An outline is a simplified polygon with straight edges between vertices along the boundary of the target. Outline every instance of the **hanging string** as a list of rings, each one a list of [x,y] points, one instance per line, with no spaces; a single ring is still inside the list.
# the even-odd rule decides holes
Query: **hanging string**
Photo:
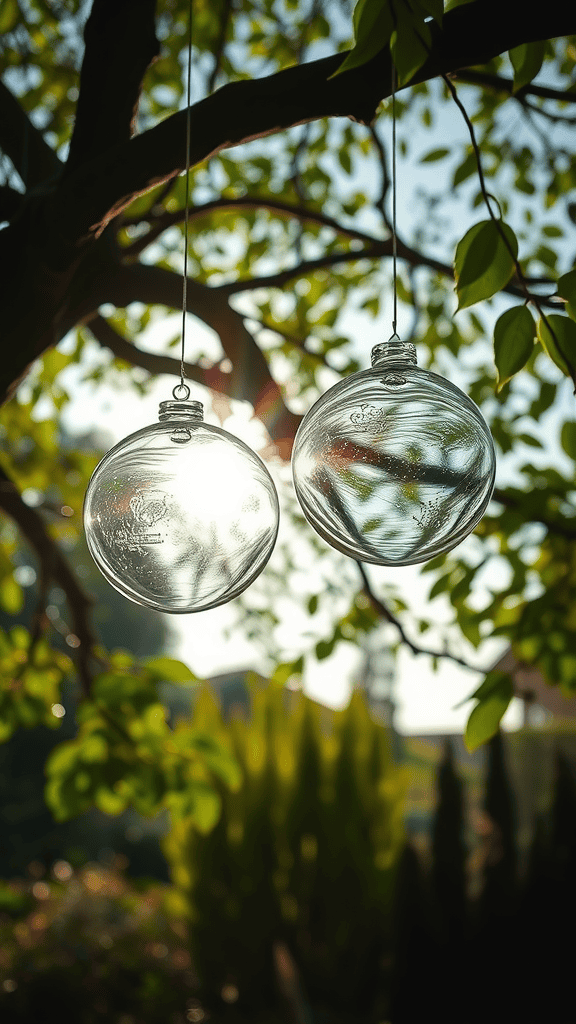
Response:
[[[392,338],[398,338],[397,329],[397,246],[396,223],[396,201],[397,197],[396,180],[396,105],[395,101],[396,83],[396,71],[393,59],[391,62],[392,70],[391,87],[392,109],[392,241],[393,263],[393,303]]]
[[[180,368],[180,384],[173,389],[173,396],[178,400],[187,400],[190,395],[190,388],[184,383],[185,365],[185,346],[187,302],[188,243],[189,217],[190,146],[191,138],[191,71],[192,49],[192,0],[189,0],[188,20],[187,69],[187,77],[186,100],[187,107],[186,126],[185,194],[184,245],[182,308],[181,351]]]

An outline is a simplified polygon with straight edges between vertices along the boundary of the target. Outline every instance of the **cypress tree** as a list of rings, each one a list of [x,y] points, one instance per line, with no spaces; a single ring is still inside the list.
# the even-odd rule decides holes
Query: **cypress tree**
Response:
[[[489,742],[484,809],[493,826],[491,839],[483,869],[483,886],[478,906],[476,945],[474,956],[475,969],[480,971],[485,981],[477,1005],[480,1021],[507,1022],[514,1017],[516,1010],[516,979],[519,968],[519,946],[520,942],[517,891],[517,853],[515,829],[515,799],[507,771],[502,733],[498,732]]]
[[[451,740],[446,739],[443,758],[439,766],[437,777],[437,806],[432,828],[432,866],[431,871],[433,888],[445,925],[445,931],[457,941],[461,941],[465,931],[466,907],[466,856],[463,787],[455,768]]]
[[[432,828],[432,850],[431,881],[439,934],[439,972],[445,976],[445,996],[443,1002],[443,1015],[445,1020],[464,1021],[466,994],[468,990],[468,926],[466,884],[466,856],[463,787],[455,768],[452,744],[447,737],[437,776],[437,806]]]
[[[390,996],[390,1019],[393,1024],[413,1024],[434,1019],[444,1004],[445,991],[438,974],[438,964],[435,952],[438,947],[438,935],[434,930],[429,889],[419,856],[413,846],[408,841],[403,850],[396,876],[395,899],[393,918],[393,963]]]
[[[555,784],[551,818],[552,876],[550,888],[549,911],[550,915],[549,932],[552,940],[551,949],[554,958],[550,978],[554,977],[554,997],[557,1002],[556,1019],[563,1021],[575,1020],[573,983],[575,954],[574,923],[576,916],[576,786],[571,765],[561,753],[556,753]]]
[[[243,784],[236,793],[222,787],[223,812],[219,822],[208,835],[202,835],[185,821],[166,838],[165,849],[172,866],[174,880],[190,903],[193,959],[201,982],[201,996],[215,1019],[276,1022],[291,983],[293,1012],[297,987],[299,1013],[307,1002],[313,1007],[314,1020],[354,1024],[371,1024],[388,1018],[386,991],[382,983],[389,943],[393,874],[401,839],[401,795],[404,788],[396,770],[388,768],[383,748],[377,801],[373,792],[377,759],[373,749],[373,725],[359,697],[347,711],[329,714],[334,734],[326,737],[319,727],[319,710],[303,697],[289,703],[271,688],[255,699],[251,722],[216,723],[214,728],[227,734],[242,770]],[[223,1008],[221,994],[224,985],[236,985],[239,996],[233,1007]]]

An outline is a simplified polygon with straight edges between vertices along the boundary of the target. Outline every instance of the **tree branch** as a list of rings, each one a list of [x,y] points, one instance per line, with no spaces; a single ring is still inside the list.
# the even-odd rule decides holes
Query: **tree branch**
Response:
[[[325,267],[366,259],[378,259],[392,255],[392,239],[381,240],[373,240],[372,244],[363,249],[328,254],[315,260],[304,261],[290,268],[273,274],[213,286],[210,291],[230,295],[267,287],[282,287],[290,281]],[[397,256],[413,267],[426,267],[446,277],[454,279],[454,271],[453,267],[410,247],[397,238]],[[524,298],[526,294],[521,286],[511,283],[501,290],[506,293]],[[538,297],[539,304],[558,310],[558,303],[551,297]],[[528,283],[548,284],[552,287],[554,282],[540,278],[523,278]]]
[[[283,458],[289,458],[293,440],[300,419],[286,407],[279,386],[271,375],[264,356],[252,335],[245,326],[244,317],[230,306],[225,295],[190,278],[187,285],[187,309],[214,330],[220,339],[224,352],[232,364],[232,372],[225,376],[224,390],[230,397],[250,402],[253,406],[255,414],[264,424]],[[175,273],[156,266],[138,265],[121,266],[107,289],[108,300],[123,308],[132,301],[164,305],[174,309],[182,306],[182,278]],[[222,372],[218,367],[213,376],[207,371],[207,385],[217,389],[216,378],[221,379]]]
[[[143,77],[151,62],[158,56],[159,46],[155,33],[155,0],[94,0],[84,33],[85,49],[80,78],[80,87],[75,124],[64,174],[65,179],[76,168],[98,156],[104,147],[128,141],[133,133]]]
[[[306,347],[307,339],[302,337],[282,328],[279,324],[272,323],[255,316],[250,316],[248,319],[252,322],[256,323],[262,328],[285,339],[291,345],[296,349],[306,352],[307,356],[315,360],[320,364],[332,369],[325,356],[318,352],[313,351]]]
[[[189,222],[201,218],[212,212],[223,210],[266,210],[288,218],[292,218],[330,228],[340,235],[369,243],[377,242],[374,236],[342,224],[333,218],[299,204],[276,200],[268,196],[245,196],[237,198],[222,197],[193,207],[189,210]],[[168,228],[183,222],[185,213],[183,209],[175,211],[165,211],[154,219],[150,231],[122,250],[123,256],[132,257],[139,254]],[[123,224],[138,224],[148,218],[140,217],[132,220],[126,219]]]
[[[168,374],[176,377],[180,377],[180,360],[170,356],[148,352],[137,347],[125,338],[101,315],[98,314],[85,321],[85,325],[100,345],[108,349],[117,357],[130,364],[144,369],[152,375]],[[213,372],[214,368],[204,369],[195,364],[184,362],[185,377],[198,383],[216,390],[225,390],[224,386],[220,388],[215,387]],[[227,376],[222,373],[222,377]]]
[[[0,508],[13,520],[35,552],[39,560],[42,578],[48,578],[63,589],[67,599],[71,621],[79,676],[86,695],[89,694],[91,681],[90,660],[96,640],[90,622],[90,612],[93,601],[84,592],[63,553],[49,534],[43,519],[37,510],[26,505],[14,483],[0,467]]]
[[[379,102],[390,94],[391,80],[390,52],[387,46],[364,66],[331,78],[344,59],[344,53],[287,69],[265,78],[228,84],[191,108],[191,128],[190,165],[200,163],[219,151],[323,117],[344,116],[368,125],[373,121]],[[75,239],[100,230],[136,196],[180,173],[185,166],[186,111],[180,111],[141,135],[112,147],[69,176],[58,197],[59,225],[64,237]],[[409,84],[413,84],[483,63],[518,44],[576,32],[576,9],[562,0],[548,0],[545,20],[538,6],[529,5],[521,18],[505,17],[501,0],[477,0],[447,12],[441,30],[433,24],[430,57]]]
[[[4,83],[0,80],[0,149],[8,156],[27,189],[32,188],[46,181],[54,179],[61,171],[63,166],[57,155],[44,139],[41,133],[32,123],[17,99]]]
[[[106,263],[102,274],[89,263],[95,240],[112,218],[138,195],[175,177],[184,167],[187,111],[183,110],[141,135],[120,141],[73,168],[74,158],[65,179],[50,193],[35,196],[20,212],[17,222],[0,233],[0,259],[8,268],[4,287],[11,300],[6,305],[4,327],[8,357],[2,373],[2,397],[10,395],[32,361],[61,338],[63,325],[69,326],[71,309],[82,308],[86,316],[98,307],[86,308],[85,295],[96,291],[93,269],[99,282],[108,274],[113,258]],[[191,163],[198,163],[220,150],[327,116],[342,116],[370,124],[381,99],[389,95],[391,79],[389,50],[385,48],[364,67],[330,78],[343,61],[344,53],[301,65],[255,81],[239,81],[226,86],[192,107]],[[504,18],[501,0],[475,0],[450,11],[444,19],[442,31],[433,25],[431,55],[412,83],[488,61],[494,54],[542,37],[569,34],[575,30],[576,9],[562,0],[548,0],[545,14],[529,5],[521,18]],[[270,381],[261,352],[256,374],[263,384]],[[265,406],[279,402],[279,391],[275,385],[266,394]],[[114,0],[98,0],[98,7],[110,13]],[[127,133],[129,116],[125,107],[123,125],[114,130]],[[278,404],[279,418],[286,414],[285,406]],[[285,437],[289,437],[292,420],[286,424]]]

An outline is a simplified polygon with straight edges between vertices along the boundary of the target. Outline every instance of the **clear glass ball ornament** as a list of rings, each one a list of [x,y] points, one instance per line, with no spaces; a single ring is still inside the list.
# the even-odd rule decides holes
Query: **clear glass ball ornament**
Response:
[[[292,460],[295,489],[304,514],[317,533],[333,547],[356,560],[383,565],[398,566],[424,562],[457,546],[475,527],[487,508],[495,482],[495,450],[489,429],[477,406],[456,386],[435,373],[417,367],[415,346],[393,339],[372,349],[372,367],[345,378],[321,397],[302,420],[295,439]]]
[[[204,423],[201,403],[194,401],[161,401],[159,421],[130,435],[107,453],[96,468],[89,483],[84,504],[84,524],[89,551],[101,572],[118,591],[134,602],[165,612],[187,613],[210,609],[239,596],[263,570],[274,548],[279,524],[279,502],[273,481],[262,460],[241,441],[223,429]]]

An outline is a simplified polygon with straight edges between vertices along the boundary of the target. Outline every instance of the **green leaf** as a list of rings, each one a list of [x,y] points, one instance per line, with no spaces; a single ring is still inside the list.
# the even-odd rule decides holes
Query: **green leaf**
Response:
[[[283,685],[293,676],[297,675],[301,675],[304,669],[304,657],[302,656],[293,662],[278,664],[271,677],[271,681]]]
[[[506,711],[514,694],[513,682],[509,675],[498,672],[490,672],[472,696],[479,701],[472,711],[467,722],[465,733],[465,742],[468,750],[472,751],[486,742],[497,732],[502,718]]]
[[[354,10],[353,19],[355,34],[355,44],[343,62],[331,78],[335,76],[363,65],[369,61],[385,46],[389,43],[394,25],[390,5],[382,0],[359,0]]]
[[[566,312],[574,319],[576,319],[576,267],[559,278],[558,283],[557,294],[566,301]]]
[[[17,2],[17,0],[4,0],[0,8],[0,34],[4,34],[13,30],[19,21],[20,13]]]
[[[451,572],[441,576],[435,581],[430,591],[428,599],[432,600],[441,593],[449,589],[451,581]]]
[[[221,799],[217,792],[209,785],[200,781],[191,781],[183,791],[171,791],[166,798],[166,802],[169,808],[175,816],[184,818],[194,823],[199,832],[203,834],[210,832],[219,819],[221,810]]]
[[[329,641],[320,641],[316,644],[315,651],[316,658],[320,661],[328,657],[332,654],[335,645],[334,638]]]
[[[350,175],[352,172],[352,163],[350,153],[348,149],[339,149],[338,152],[338,158],[340,165],[346,174]]]
[[[542,346],[551,359],[562,371],[565,375],[570,377],[576,383],[576,323],[567,317],[557,314],[547,314],[547,324],[541,318],[537,324],[537,334]]]
[[[425,163],[434,162],[442,159],[446,157],[450,153],[450,149],[445,147],[440,147],[430,151],[426,154],[420,159],[420,163]]]
[[[480,685],[463,703],[471,699],[484,700],[503,689],[509,684],[513,692],[513,684],[510,675],[506,673],[497,671],[491,671],[486,676]]]
[[[17,615],[22,609],[24,602],[24,597],[22,589],[12,576],[8,576],[0,582],[0,606],[11,615]]]
[[[542,449],[544,447],[542,443],[539,439],[532,435],[526,432],[517,435],[517,440],[521,442],[530,447]]]
[[[473,151],[470,151],[455,171],[452,183],[452,188],[456,188],[459,184],[473,175],[477,170],[477,164],[476,157]]]
[[[446,0],[445,9],[445,14],[461,6],[463,6],[472,2],[475,2],[475,0]]]
[[[532,81],[540,71],[546,51],[546,40],[522,44],[509,51],[509,56],[514,69],[514,80],[513,91],[516,92]]]
[[[576,421],[568,421],[563,424],[561,431],[561,443],[562,447],[569,457],[576,461]]]
[[[159,677],[164,681],[175,683],[185,683],[198,682],[197,678],[188,667],[181,661],[167,657],[159,657],[148,660],[145,664],[146,668],[152,672],[155,676]]]
[[[396,2],[395,7],[395,27],[390,38],[390,49],[397,72],[399,85],[406,84],[425,62],[428,58],[431,47],[431,37],[429,25],[404,2]]]
[[[497,392],[499,392],[512,377],[525,366],[533,350],[536,333],[534,319],[526,306],[517,306],[511,308],[501,315],[495,325],[494,332],[494,355],[498,376]]]
[[[456,288],[459,301],[458,310],[490,297],[506,285],[514,273],[514,259],[517,255],[518,245],[516,237],[512,229],[503,222],[495,223],[492,219],[475,224],[458,244],[455,257],[455,266]],[[507,246],[501,233],[507,238]]]

